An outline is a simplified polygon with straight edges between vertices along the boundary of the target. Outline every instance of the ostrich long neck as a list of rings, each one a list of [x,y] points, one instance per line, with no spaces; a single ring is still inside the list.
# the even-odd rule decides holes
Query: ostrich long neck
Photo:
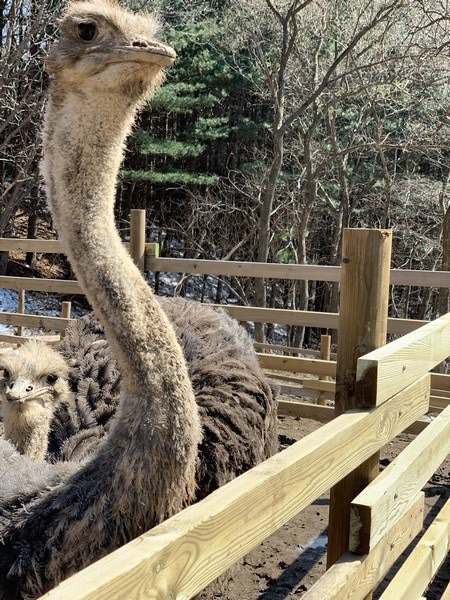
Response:
[[[164,465],[173,470],[173,476],[185,479],[186,473],[179,473],[184,469],[193,473],[200,432],[196,403],[182,353],[168,320],[122,244],[114,223],[113,209],[116,177],[122,157],[124,141],[133,123],[136,108],[120,95],[100,98],[73,92],[61,95],[55,82],[51,91],[44,134],[44,156],[43,173],[46,180],[49,202],[55,218],[63,247],[90,303],[101,320],[122,374],[122,402],[119,423],[114,431],[115,446],[130,454],[134,451],[139,452],[140,467],[149,459],[155,463],[164,455]],[[155,477],[168,477],[165,469],[152,463]],[[130,469],[129,457],[123,457],[124,469]],[[147,449],[142,457],[143,444]]]

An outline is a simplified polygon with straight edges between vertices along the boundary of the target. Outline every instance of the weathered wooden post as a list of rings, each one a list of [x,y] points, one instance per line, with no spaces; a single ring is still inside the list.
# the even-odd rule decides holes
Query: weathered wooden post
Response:
[[[70,318],[71,316],[71,302],[69,301],[63,301],[62,304],[61,316],[64,318]],[[60,339],[64,339],[65,335],[65,331],[61,331],[60,334]]]
[[[145,251],[146,229],[145,223],[146,219],[146,211],[142,209],[131,209],[130,228],[130,253],[133,260],[143,274],[144,273],[145,267]]]
[[[319,359],[324,360],[330,361],[331,357],[331,335],[321,335],[320,352]],[[324,392],[320,391],[317,400],[317,405],[327,406],[327,401],[325,397]],[[330,379],[328,376],[319,376],[319,380],[326,381]]]
[[[341,278],[335,409],[336,416],[358,405],[358,399],[355,393],[357,358],[385,344],[387,331],[388,299],[392,234],[391,230],[345,229],[343,237],[342,268]],[[379,452],[336,485],[331,491],[330,502],[329,535],[327,568],[334,564],[349,548],[350,504],[352,500],[379,473]]]
[[[21,314],[25,314],[25,290],[19,290],[18,295],[18,313]],[[23,327],[19,326],[16,331],[16,335],[18,336],[22,336],[23,334]]]

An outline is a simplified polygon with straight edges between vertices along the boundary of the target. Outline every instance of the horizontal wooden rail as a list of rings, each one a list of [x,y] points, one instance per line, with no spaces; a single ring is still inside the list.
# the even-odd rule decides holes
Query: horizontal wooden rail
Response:
[[[412,502],[409,507],[395,522],[391,524],[383,538],[370,553],[364,556],[358,556],[352,553],[347,553],[336,563],[315,583],[311,589],[302,596],[302,600],[364,600],[389,571],[393,564],[423,527],[424,509],[424,493],[420,492]]]
[[[426,589],[450,550],[450,500],[448,500],[443,507],[404,563],[380,598],[380,600],[406,600],[419,597]]]
[[[46,279],[23,277],[0,276],[0,288],[7,289],[22,290],[57,293],[64,294],[84,294],[78,282],[74,281],[53,279]]]
[[[427,402],[415,395],[415,386],[411,387],[377,408],[351,411],[340,416],[278,454],[222,487],[200,502],[188,508],[62,583],[43,597],[49,600],[115,600],[121,598],[191,598],[238,560],[322,494],[349,472],[396,436],[427,410]]]
[[[35,328],[45,328],[60,331],[64,330],[71,319],[67,318],[23,314],[2,312],[0,315],[0,321],[3,323],[15,326],[23,326]]]
[[[356,381],[356,392],[359,400],[362,404],[373,405],[379,404],[425,374],[449,356],[450,352],[450,312],[448,314],[433,321],[385,346],[371,352],[358,359]],[[376,390],[376,398],[371,397],[372,390]],[[376,385],[372,384],[376,381]]]
[[[297,373],[307,373],[322,376],[335,376],[336,372],[336,363],[330,361],[326,361],[318,359],[313,359],[305,358],[270,355],[262,353],[257,353],[258,359],[260,364],[264,369],[268,369],[284,371],[289,371]]]
[[[289,265],[277,263],[264,263],[193,259],[159,258],[146,257],[145,267],[147,271],[173,272],[208,275],[284,279],[297,280],[330,281],[340,281],[341,273],[341,268],[334,266],[308,265]],[[445,271],[393,270],[391,272],[390,284],[438,287],[449,287],[450,277],[450,271]]]
[[[391,520],[400,514],[408,503],[412,495],[422,488],[445,459],[450,452],[450,406],[433,421],[429,425],[424,432],[410,443],[375,480],[354,499],[351,509],[352,513],[351,536],[350,550],[366,553],[382,538]],[[361,531],[371,532],[367,539],[360,539],[359,528],[361,523],[365,524]]]
[[[65,254],[58,239],[52,240],[31,239],[23,238],[0,238],[0,251],[34,252],[39,253]],[[146,243],[146,256],[150,257],[154,257],[158,255],[159,248],[159,244],[151,243]],[[123,242],[123,244],[128,250],[130,246],[130,242]]]

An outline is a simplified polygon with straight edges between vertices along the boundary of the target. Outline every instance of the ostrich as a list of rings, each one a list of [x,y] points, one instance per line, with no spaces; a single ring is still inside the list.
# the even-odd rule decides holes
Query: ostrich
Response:
[[[109,0],[71,3],[61,22],[61,40],[51,49],[46,66],[53,76],[46,112],[43,171],[50,205],[63,247],[103,329],[121,374],[121,399],[108,434],[86,461],[50,464],[17,454],[8,440],[0,440],[0,600],[34,599],[64,578],[110,552],[196,500],[198,479],[221,481],[238,474],[236,455],[224,456],[228,450],[217,450],[218,465],[202,467],[208,449],[220,446],[223,436],[235,428],[233,407],[243,411],[248,435],[246,447],[261,460],[275,449],[275,401],[247,346],[238,354],[239,338],[230,352],[225,341],[217,348],[222,359],[202,382],[213,398],[217,383],[229,401],[215,427],[202,428],[201,415],[222,411],[219,405],[198,406],[183,353],[171,323],[121,243],[114,224],[113,207],[116,177],[123,153],[125,138],[141,105],[163,80],[163,67],[169,65],[176,55],[170,48],[154,41],[157,26],[153,18],[131,15]],[[190,340],[189,331],[184,332],[193,354],[202,355],[202,341],[211,331],[222,329],[224,339],[232,339],[236,331],[231,321],[216,313],[216,321],[206,327],[207,318],[197,313],[198,305],[183,304],[183,310],[194,322],[203,321]],[[213,473],[225,465],[223,475]],[[243,389],[238,380],[245,375]]]
[[[29,340],[18,349],[0,353],[0,368],[3,372],[0,389],[0,395],[5,438],[11,441],[20,453],[36,460],[81,460],[92,450],[107,431],[110,419],[118,402],[118,389],[120,377],[105,340],[99,340],[88,344],[89,337],[84,336],[84,351],[73,358],[71,367],[61,353],[39,340]],[[87,401],[95,392],[96,396],[95,406]],[[105,370],[100,378],[101,388],[93,375],[98,377],[101,369]]]
[[[16,350],[0,355],[0,367],[3,371],[3,388],[1,392],[4,437],[12,442],[20,453],[36,460],[43,460],[47,453],[48,440],[52,418],[59,403],[68,399],[70,392],[67,379],[68,365],[58,352],[48,347],[42,342],[31,340]]]

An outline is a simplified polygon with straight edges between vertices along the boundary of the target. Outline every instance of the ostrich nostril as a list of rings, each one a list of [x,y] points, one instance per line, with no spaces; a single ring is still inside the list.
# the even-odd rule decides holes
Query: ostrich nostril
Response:
[[[148,47],[148,43],[144,40],[135,40],[132,44],[133,47],[139,47],[146,48]]]
[[[26,392],[31,392],[33,390],[33,386],[29,385],[28,387],[27,385]]]

